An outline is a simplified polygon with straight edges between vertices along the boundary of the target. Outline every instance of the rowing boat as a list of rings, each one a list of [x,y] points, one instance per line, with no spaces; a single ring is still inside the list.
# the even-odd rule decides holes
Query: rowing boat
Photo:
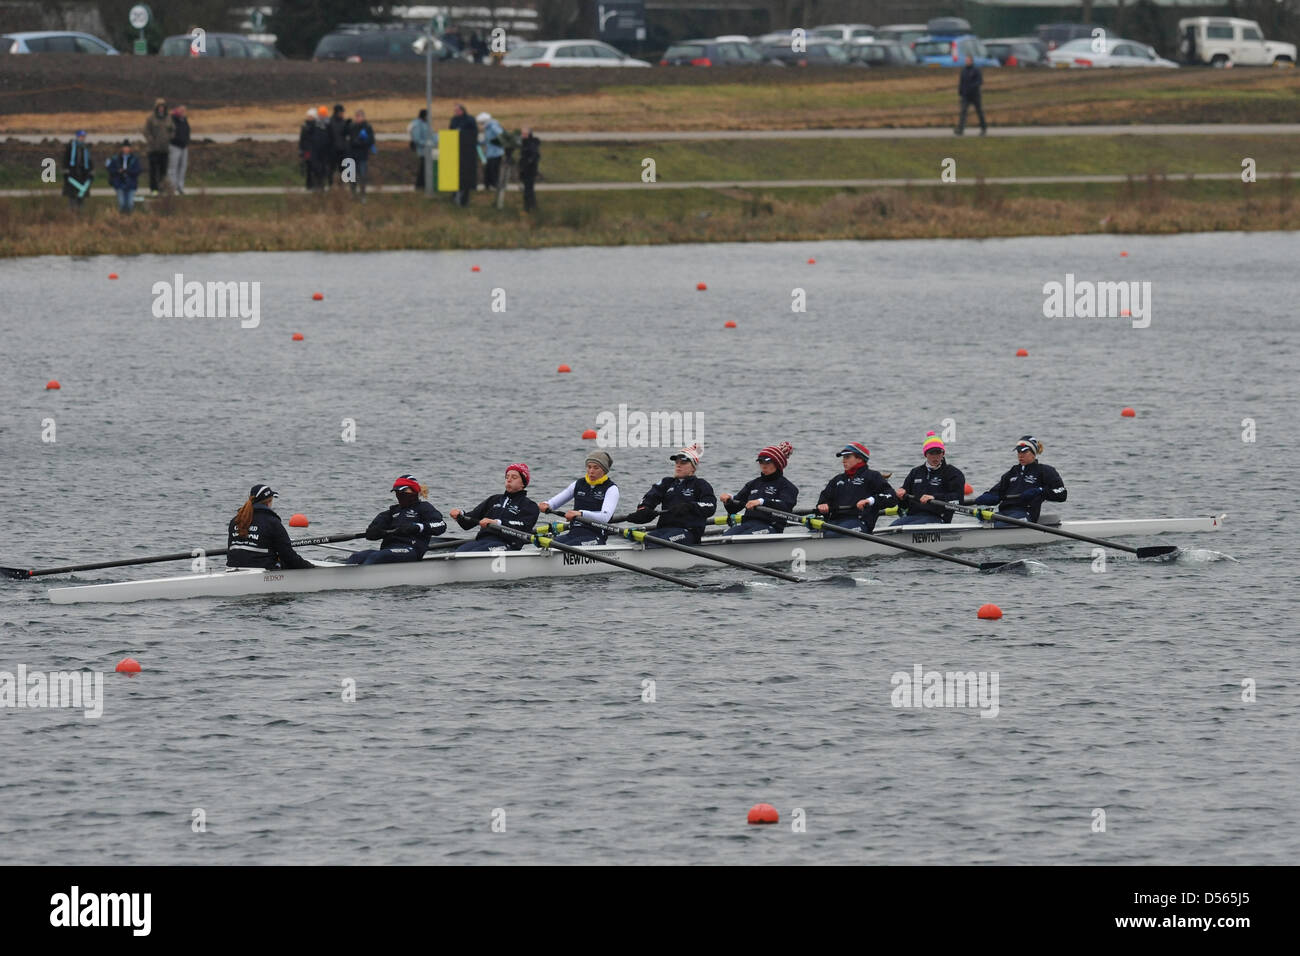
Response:
[[[58,604],[238,596],[342,590],[363,590],[402,586],[437,587],[451,584],[508,582],[524,579],[609,573],[617,569],[578,554],[557,552],[529,545],[516,552],[431,553],[418,562],[361,566],[316,561],[317,570],[218,570],[154,579],[48,589],[50,600]],[[727,554],[753,563],[801,567],[804,562],[899,555],[900,551],[883,545],[791,527],[779,535],[706,536],[699,549],[726,549]],[[995,528],[986,523],[956,520],[951,524],[919,524],[880,528],[874,532],[933,552],[1062,543],[1063,539],[1030,529],[1014,527]],[[1059,529],[1106,538],[1220,530],[1226,514],[1192,518],[1064,521],[1053,525]],[[674,569],[716,565],[708,559],[665,548],[652,548],[613,539],[605,545],[583,547],[636,567]],[[1086,545],[1068,544],[1075,551],[1088,549]]]

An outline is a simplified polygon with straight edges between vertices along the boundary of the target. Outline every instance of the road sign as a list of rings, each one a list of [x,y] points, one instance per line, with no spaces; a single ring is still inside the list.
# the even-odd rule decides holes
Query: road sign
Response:
[[[646,32],[645,0],[602,0],[597,5],[597,29],[600,39],[610,42],[645,40]]]
[[[132,27],[138,30],[142,30],[149,24],[151,17],[151,12],[148,6],[144,4],[137,4],[130,9],[128,16],[129,22]]]

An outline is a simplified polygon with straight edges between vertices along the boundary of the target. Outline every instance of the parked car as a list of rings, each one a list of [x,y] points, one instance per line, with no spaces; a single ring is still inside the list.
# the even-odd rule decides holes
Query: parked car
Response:
[[[1001,66],[999,61],[988,53],[979,38],[971,34],[952,36],[939,36],[927,35],[913,44],[913,50],[921,65],[945,67],[964,67],[966,56],[971,56],[975,65],[984,68]]]
[[[1178,63],[1159,57],[1152,47],[1122,38],[1108,36],[1075,39],[1047,53],[1052,67],[1063,68],[1149,67],[1178,68]]]
[[[814,38],[831,39],[845,42],[872,37],[876,31],[875,27],[867,24],[831,24],[817,27],[808,32],[808,38]]]
[[[1091,38],[1095,26],[1080,23],[1062,22],[1053,24],[1039,25],[1035,27],[1035,35],[1046,44],[1049,52],[1070,41],[1081,38]]]
[[[779,60],[787,66],[863,66],[864,64],[852,62],[844,44],[837,41],[814,38],[809,38],[806,42],[804,51],[794,53],[789,42],[767,46],[764,51],[769,57]]]
[[[1266,40],[1257,21],[1226,17],[1196,17],[1179,20],[1179,57],[1182,62],[1190,64],[1207,64],[1217,67],[1251,65],[1295,66],[1297,49],[1295,44]]]
[[[629,56],[609,45],[597,40],[559,40],[546,42],[531,42],[508,53],[502,61],[505,66],[571,67],[650,67],[649,63]]]
[[[237,34],[219,33],[206,33],[204,39],[205,52],[199,55],[239,58],[275,59],[285,59],[284,55],[273,47]],[[159,55],[168,56],[191,56],[192,34],[172,36],[165,38],[159,50]]]
[[[989,54],[997,59],[1003,67],[1040,67],[1050,65],[1046,55],[1045,45],[1035,38],[1018,37],[983,40],[984,45]]]
[[[847,49],[852,60],[864,63],[870,67],[913,66],[918,64],[918,60],[910,45],[894,40],[882,40],[874,38],[852,42]]]
[[[879,40],[894,40],[910,47],[917,41],[929,33],[927,26],[923,24],[894,24],[880,27],[876,30],[875,38]]]
[[[782,45],[789,46],[792,40],[793,34],[792,30],[781,30],[750,38],[750,42],[757,46],[761,49],[776,45]]]
[[[400,26],[395,27],[367,25],[344,27],[322,36],[311,57],[315,61],[378,62],[424,60],[424,54],[415,52],[414,43],[426,35],[423,30]],[[440,46],[436,56],[440,59],[450,59],[456,54],[450,45]]]
[[[118,51],[109,44],[91,35],[78,32],[57,31],[11,32],[0,37],[0,47],[5,48],[5,52],[13,54],[48,53],[80,53],[104,55],[119,55]]]
[[[719,39],[683,40],[670,46],[658,63],[662,66],[753,66],[779,62],[768,56],[764,52],[747,41]]]

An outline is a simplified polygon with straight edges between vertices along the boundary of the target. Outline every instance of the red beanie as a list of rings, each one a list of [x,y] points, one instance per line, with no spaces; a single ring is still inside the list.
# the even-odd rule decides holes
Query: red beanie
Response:
[[[527,465],[522,463],[515,463],[507,466],[506,472],[513,470],[517,471],[521,475],[525,488],[530,480],[530,473]]]
[[[793,453],[793,448],[789,442],[782,442],[773,446],[767,446],[759,451],[758,457],[770,457],[775,463],[779,469],[784,470],[787,465],[789,456]]]

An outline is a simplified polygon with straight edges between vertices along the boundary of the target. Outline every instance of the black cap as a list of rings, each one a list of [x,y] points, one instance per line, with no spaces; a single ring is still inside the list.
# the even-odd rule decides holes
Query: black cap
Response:
[[[278,493],[272,490],[269,485],[263,484],[256,484],[250,490],[249,497],[252,501],[256,502],[261,500],[278,496]]]

